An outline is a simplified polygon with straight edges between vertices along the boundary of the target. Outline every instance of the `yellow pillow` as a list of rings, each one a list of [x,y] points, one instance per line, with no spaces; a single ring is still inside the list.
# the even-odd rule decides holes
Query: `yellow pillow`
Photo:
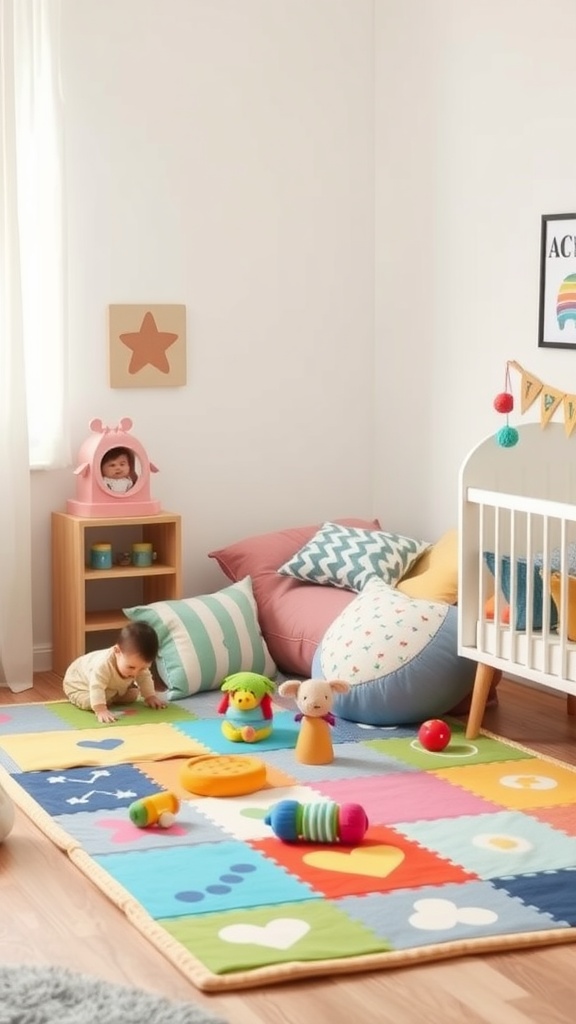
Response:
[[[567,626],[567,638],[571,641],[576,641],[576,577],[568,576],[568,584],[567,601],[568,605]],[[560,572],[552,572],[550,575],[550,592],[558,612],[559,624],[559,633],[561,633],[563,627],[561,613],[561,583],[562,577]]]
[[[398,584],[396,589],[411,598],[456,604],[458,597],[458,532],[456,528],[448,531],[427,551],[420,557],[412,569]]]

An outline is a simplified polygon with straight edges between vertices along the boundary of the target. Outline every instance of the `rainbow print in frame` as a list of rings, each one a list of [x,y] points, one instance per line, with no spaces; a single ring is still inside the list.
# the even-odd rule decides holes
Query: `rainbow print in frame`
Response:
[[[576,349],[576,213],[542,215],[541,223],[540,264],[540,290],[538,347]]]

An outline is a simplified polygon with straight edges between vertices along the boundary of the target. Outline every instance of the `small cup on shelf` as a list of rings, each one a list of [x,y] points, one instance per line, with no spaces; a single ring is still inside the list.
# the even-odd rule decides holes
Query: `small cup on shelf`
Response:
[[[132,564],[137,567],[150,567],[153,562],[153,550],[152,543],[148,542],[140,542],[132,544]]]
[[[91,546],[90,553],[90,564],[92,569],[108,569],[112,568],[112,547],[110,543],[96,543]]]

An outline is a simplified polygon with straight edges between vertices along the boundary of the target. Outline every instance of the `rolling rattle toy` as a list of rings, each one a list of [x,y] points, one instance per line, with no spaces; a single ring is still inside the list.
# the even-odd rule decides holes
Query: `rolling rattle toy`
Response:
[[[355,844],[361,842],[369,825],[367,816],[362,806],[352,803],[339,805],[331,801],[308,804],[302,804],[297,801],[283,800],[273,806],[265,818],[265,823],[271,826],[277,837],[286,842],[308,841],[309,842]]]
[[[129,817],[133,824],[140,828],[144,828],[156,825],[163,829],[171,827],[180,808],[180,800],[171,792],[166,791],[144,797],[132,803],[128,809]]]

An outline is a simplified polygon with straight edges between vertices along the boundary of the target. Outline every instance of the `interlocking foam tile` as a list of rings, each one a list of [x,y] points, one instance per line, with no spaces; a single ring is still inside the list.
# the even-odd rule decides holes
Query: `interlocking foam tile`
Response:
[[[92,855],[118,852],[125,850],[141,850],[180,846],[188,846],[192,843],[208,843],[223,840],[226,836],[222,829],[202,816],[196,808],[183,802],[173,824],[168,829],[155,826],[140,828],[132,824],[126,809],[113,810],[104,815],[96,815],[84,812],[73,815],[62,815],[57,818],[58,824],[69,834],[78,840],[86,851]]]
[[[284,711],[274,716],[272,734],[267,738],[252,743],[232,742],[225,738],[222,732],[222,717],[215,720],[200,720],[193,722],[177,722],[178,729],[185,735],[200,742],[213,751],[220,754],[237,754],[246,753],[257,757],[264,752],[278,749],[295,748],[300,726],[294,721],[294,716]]]
[[[189,798],[197,795],[193,794],[182,785],[180,780],[183,767],[188,763],[188,758],[175,759],[153,762],[137,762],[138,768],[145,773],[147,777],[159,784],[161,788],[171,790],[180,798]],[[269,765],[266,760],[266,784],[263,789],[291,786],[296,781],[293,777]]]
[[[140,700],[135,703],[122,706],[114,706],[110,709],[116,717],[116,722],[106,724],[106,729],[136,725],[166,723],[182,721],[193,721],[196,716],[190,711],[175,704],[169,704],[165,709],[156,709],[150,708]],[[94,714],[90,711],[83,711],[70,704],[68,700],[52,705],[54,714],[73,729],[94,729],[97,724]]]
[[[575,780],[574,772],[559,765],[534,758],[522,758],[509,763],[503,762],[479,765],[469,769],[461,768],[456,772],[434,772],[440,777],[446,778],[455,784],[508,808],[525,809],[556,806],[569,803],[574,796]]]
[[[218,690],[173,703],[166,712],[143,711],[151,720],[139,720],[140,707],[115,725],[72,728],[78,720],[93,722],[64,701],[58,705],[9,707],[0,713],[0,781],[17,803],[90,880],[122,907],[130,923],[195,984],[207,990],[241,989],[313,976],[410,966],[440,952],[448,958],[576,940],[576,771],[482,733],[470,744],[459,721],[451,722],[452,738],[446,750],[437,754],[422,750],[415,728],[369,729],[337,719],[332,732],[334,759],[328,766],[301,765],[294,750],[298,732],[293,703],[275,708],[272,744],[230,744],[222,738]],[[283,842],[263,818],[283,798],[305,804],[326,801],[362,804],[369,818],[368,831],[355,846],[332,843]],[[255,793],[237,797],[209,798],[190,793],[180,782],[183,767],[198,754],[230,753],[260,758],[266,767],[266,784]],[[171,828],[135,828],[128,811],[133,800],[161,790],[173,790],[182,802]]]
[[[431,878],[438,884],[449,881],[465,881],[473,876],[458,866],[453,865],[395,832],[382,826],[370,827],[361,843],[354,847],[311,843],[289,844],[272,839],[252,841],[249,845],[261,851],[308,884],[317,892],[329,898],[415,886],[421,883],[422,877]]]
[[[219,689],[216,691],[210,691],[200,692],[189,697],[181,699],[173,703],[191,713],[196,717],[201,719],[217,717],[217,707],[222,698],[222,693]]]
[[[576,865],[576,839],[567,837],[527,815],[514,811],[502,811],[491,814],[460,817],[456,828],[453,819],[440,819],[433,822],[399,822],[394,827],[401,833],[465,867],[485,879],[558,868],[568,868]]]
[[[51,815],[59,815],[121,807],[126,808],[137,798],[160,791],[159,787],[153,786],[145,776],[130,764],[99,768],[73,768],[62,771],[33,772],[23,773],[18,783]]]
[[[332,730],[332,738],[334,744],[349,742],[358,742],[363,740],[380,738],[384,739],[414,737],[414,728],[395,726],[375,726],[355,723],[337,718]]]
[[[245,907],[265,905],[278,900],[279,893],[286,902],[311,899],[314,895],[307,885],[288,874],[247,845],[232,840],[189,847],[97,856],[96,860],[119,882],[126,885],[150,914],[156,917],[171,917],[187,915],[194,911],[204,914]]]
[[[556,871],[549,870],[527,875],[521,875],[514,878],[494,878],[493,885],[502,888],[512,896],[521,899],[529,907],[536,908],[549,915],[556,921],[571,927],[576,927],[576,868],[572,866],[565,870]]]
[[[389,757],[393,757],[410,765],[425,770],[436,770],[497,761],[521,760],[526,758],[526,752],[506,746],[498,741],[483,737],[482,742],[466,740],[462,733],[456,732],[447,748],[439,752],[429,752],[424,749],[416,736],[411,739],[368,740],[368,745]]]
[[[324,798],[317,792],[307,787],[293,786],[286,788],[261,790],[249,795],[237,797],[232,800],[205,797],[200,799],[197,804],[199,812],[220,826],[222,830],[230,836],[244,841],[268,837],[273,834],[271,827],[265,823],[266,814],[280,800],[291,800],[306,804],[322,802]]]
[[[384,894],[344,898],[339,906],[353,918],[389,941],[394,948],[413,948],[421,945],[424,936],[427,942],[438,943],[475,939],[496,933],[503,935],[513,932],[526,932],[539,928],[558,928],[563,927],[548,916],[499,890],[488,882],[472,881],[465,885],[451,884],[399,890]]]
[[[52,704],[34,704],[7,706],[0,707],[0,738],[10,734],[37,733],[48,731],[54,731],[60,729],[65,730],[70,727],[60,720],[56,710],[59,706],[57,702]]]
[[[576,837],[576,813],[572,804],[570,805],[546,808],[534,808],[529,811],[530,815],[541,822],[551,825],[555,829],[560,830],[573,837]]]
[[[62,769],[78,766],[107,765],[133,761],[172,757],[180,755],[191,756],[206,752],[206,748],[197,742],[188,739],[173,726],[168,724],[160,723],[153,725],[142,724],[138,729],[122,727],[114,728],[102,727],[91,730],[52,732],[40,734],[33,746],[28,735],[19,735],[2,737],[2,746],[23,771]]]
[[[317,791],[337,802],[361,803],[371,824],[392,824],[402,818],[409,820],[432,820],[447,813],[453,818],[465,814],[484,813],[499,810],[500,806],[457,788],[453,791],[448,773],[446,780],[437,778],[431,773],[409,772],[358,779],[342,779],[335,782],[319,782],[314,786]]]
[[[373,750],[370,744],[342,743],[334,749],[334,760],[328,765],[309,765],[298,762],[292,750],[273,750],[266,753],[266,763],[271,764],[288,773],[300,782],[313,784],[317,782],[350,778],[360,778],[381,773],[404,772],[410,770],[409,766],[399,763],[394,758],[390,758],[376,746]]]
[[[391,946],[361,924],[343,915],[338,908],[326,901],[314,900],[300,903],[240,910],[235,912],[210,915],[206,917],[182,917],[160,922],[170,934],[189,949],[202,948],[203,960],[214,973],[221,974],[268,965],[322,960],[328,958],[348,957],[389,950]]]

